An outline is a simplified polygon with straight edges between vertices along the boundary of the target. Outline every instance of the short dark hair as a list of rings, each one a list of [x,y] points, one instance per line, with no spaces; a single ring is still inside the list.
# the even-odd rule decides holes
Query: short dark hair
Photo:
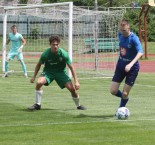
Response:
[[[60,43],[60,39],[59,36],[51,36],[49,39],[50,44],[54,41],[58,41],[56,42]]]
[[[16,25],[12,25],[11,28],[17,28],[17,26]]]
[[[120,22],[120,24],[123,23],[130,26],[130,24],[128,20],[126,19],[122,19]]]

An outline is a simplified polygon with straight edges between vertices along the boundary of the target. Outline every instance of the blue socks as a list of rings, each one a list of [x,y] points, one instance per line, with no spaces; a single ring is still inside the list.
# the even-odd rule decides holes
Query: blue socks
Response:
[[[116,95],[118,97],[122,98],[122,93],[119,89]]]
[[[116,96],[121,98],[120,106],[118,107],[125,107],[129,99],[123,99],[122,97],[122,93],[119,89],[116,95]]]
[[[120,104],[119,108],[120,107],[125,107],[129,99],[127,98],[128,99],[123,99],[122,97]]]

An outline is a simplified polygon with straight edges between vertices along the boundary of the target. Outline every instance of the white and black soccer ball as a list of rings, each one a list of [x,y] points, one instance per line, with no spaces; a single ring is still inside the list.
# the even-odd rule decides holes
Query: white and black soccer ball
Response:
[[[117,119],[123,120],[128,119],[129,115],[130,117],[130,112],[128,108],[124,107],[119,107],[121,108],[117,108],[119,109],[117,110],[115,115]]]

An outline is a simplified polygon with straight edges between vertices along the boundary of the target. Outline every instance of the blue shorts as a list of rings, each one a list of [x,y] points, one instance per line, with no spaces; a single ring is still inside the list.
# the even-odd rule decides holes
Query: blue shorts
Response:
[[[23,60],[23,53],[15,52],[9,52],[7,56],[7,59],[12,60],[15,58],[13,57],[17,57],[17,60]]]
[[[138,65],[134,65],[129,72],[127,72],[125,71],[125,67],[121,67],[121,69],[118,65],[116,68],[115,73],[112,80],[114,82],[116,82],[121,83],[125,78],[125,83],[130,86],[133,86],[138,75],[139,69],[139,65],[137,66]]]

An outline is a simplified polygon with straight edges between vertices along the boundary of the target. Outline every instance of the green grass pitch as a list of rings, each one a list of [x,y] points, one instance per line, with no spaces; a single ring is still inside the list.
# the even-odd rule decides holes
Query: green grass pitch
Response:
[[[34,103],[34,92],[35,84],[31,84],[30,81],[32,74],[31,72],[28,79],[24,78],[20,65],[15,59],[13,62],[10,62],[10,68],[19,72],[17,73],[10,74],[8,78],[0,78],[0,87],[1,85],[0,94],[0,145],[79,145],[151,145],[155,145],[155,98],[155,80],[154,82],[155,73],[145,74],[147,73],[140,73],[135,84],[130,94],[130,99],[127,106],[131,114],[128,120],[122,121],[117,120],[113,117],[121,99],[112,96],[109,92],[109,88],[111,83],[111,78],[103,79],[83,79],[79,80],[81,87],[78,92],[81,99],[81,104],[87,107],[87,111],[80,111],[76,109],[70,94],[66,89],[62,90],[54,82],[48,87],[44,87],[44,91],[42,99],[42,110],[31,112],[27,111],[26,108]],[[25,59],[29,70],[35,70],[32,64],[36,64],[38,59]],[[149,45],[149,49],[148,53],[155,53],[154,42],[150,42]],[[148,59],[154,60],[154,57]]]
[[[113,117],[118,106],[120,99],[109,94],[109,88],[111,83],[111,79],[106,79],[80,80],[81,87],[78,93],[80,94],[81,104],[86,106],[88,110],[84,111],[76,110],[75,106],[72,100],[69,92],[65,89],[61,90],[54,81],[49,87],[44,87],[44,93],[42,99],[42,110],[31,112],[27,111],[26,108],[34,103],[34,92],[35,84],[29,83],[29,79],[24,78],[21,74],[12,73],[8,78],[0,78],[0,87],[1,85],[0,94],[0,144],[3,145],[72,145],[147,145],[154,145],[155,141],[155,103],[154,99],[155,93],[155,86],[154,82],[155,74],[150,74],[140,73],[136,82],[130,94],[130,99],[127,105],[131,113],[131,115],[128,120],[123,121],[117,120]],[[29,77],[33,76],[29,73]]]

